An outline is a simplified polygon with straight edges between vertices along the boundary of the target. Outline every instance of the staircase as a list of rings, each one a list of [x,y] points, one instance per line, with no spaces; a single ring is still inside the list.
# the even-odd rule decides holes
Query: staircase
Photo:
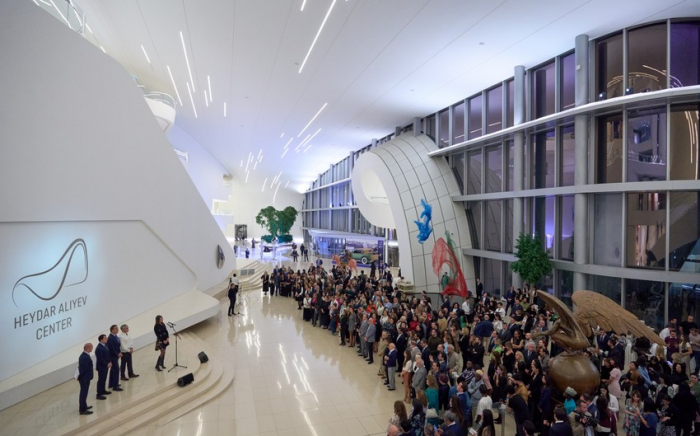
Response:
[[[219,358],[209,347],[194,334],[182,332],[180,345],[188,355],[196,355],[200,351],[204,351],[210,359],[207,363],[200,363],[198,359],[188,362],[188,369],[171,374],[161,373],[167,380],[152,387],[146,388],[124,401],[113,404],[106,413],[103,411],[89,416],[87,420],[74,421],[46,436],[73,435],[88,435],[115,436],[125,435],[141,427],[155,422],[162,426],[193,410],[200,407],[218,396],[231,385],[234,377],[234,370],[232,364]],[[185,387],[179,387],[176,383],[178,377],[192,371],[195,382]],[[114,399],[110,397],[107,402]]]

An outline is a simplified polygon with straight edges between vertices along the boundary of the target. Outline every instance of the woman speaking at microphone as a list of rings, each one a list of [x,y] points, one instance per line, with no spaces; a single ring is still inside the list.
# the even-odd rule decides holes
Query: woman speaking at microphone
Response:
[[[159,371],[165,370],[164,361],[165,356],[166,352],[166,349],[169,344],[169,334],[167,328],[161,315],[157,315],[156,318],[156,322],[154,328],[154,332],[157,339],[155,347],[155,351],[160,351],[160,355],[156,364],[155,369]]]

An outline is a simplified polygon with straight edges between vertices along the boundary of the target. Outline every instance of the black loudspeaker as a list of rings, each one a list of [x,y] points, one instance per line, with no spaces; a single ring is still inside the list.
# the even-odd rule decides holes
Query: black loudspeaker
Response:
[[[200,361],[200,363],[204,363],[208,362],[209,358],[203,351],[198,354],[198,357]]]
[[[183,387],[193,382],[194,381],[194,377],[192,373],[189,373],[184,376],[179,378],[177,381],[177,385],[181,387]]]

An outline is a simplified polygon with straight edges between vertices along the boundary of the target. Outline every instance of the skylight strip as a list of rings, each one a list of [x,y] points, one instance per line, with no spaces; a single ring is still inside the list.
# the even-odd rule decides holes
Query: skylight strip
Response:
[[[224,117],[227,117],[227,104],[228,103],[224,102]]]
[[[206,88],[204,91],[204,98],[206,107],[210,106],[209,105],[209,102]]]
[[[320,113],[324,110],[328,103],[324,103],[324,104],[321,109],[317,112],[297,136],[297,138],[301,136],[314,120],[318,117]]]
[[[323,28],[333,8],[336,3],[336,0],[333,0],[326,15],[323,20],[319,29],[303,61],[298,72],[300,75],[306,63]]]
[[[306,0],[303,0],[302,3],[300,10],[301,11],[303,12],[306,4]]]
[[[184,54],[187,66],[190,79],[190,81],[192,84],[192,92],[196,92],[193,79],[191,72],[190,64],[188,59],[187,52],[182,31],[180,31],[180,35]]]
[[[148,63],[151,64],[150,58],[149,57],[146,51],[144,46],[142,44],[141,47],[145,57],[146,57]]]
[[[189,81],[187,84],[188,91],[191,101],[194,113],[196,118],[198,118],[198,117],[195,105],[192,94]]]
[[[212,97],[211,84],[210,80],[210,76],[208,74],[207,77],[208,86],[209,94],[209,101],[212,102],[213,102]]]
[[[287,150],[286,148],[281,156],[281,158],[285,158],[284,157],[290,149],[288,147]]]
[[[290,138],[289,140],[284,147],[285,149],[289,146],[293,139],[294,138]]]
[[[264,182],[262,186],[262,192],[264,192],[267,182],[268,178],[265,178]]]
[[[179,92],[176,85],[170,68],[169,65],[166,65],[170,78],[176,94],[181,107],[183,106],[183,104],[179,94]]]

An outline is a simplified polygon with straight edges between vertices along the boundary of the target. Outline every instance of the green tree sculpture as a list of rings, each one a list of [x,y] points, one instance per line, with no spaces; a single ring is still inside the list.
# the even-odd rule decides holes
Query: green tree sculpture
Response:
[[[273,206],[269,206],[260,210],[255,219],[257,224],[266,229],[270,233],[261,238],[269,242],[274,238],[278,238],[282,243],[288,239],[291,240],[289,233],[297,218],[298,212],[294,207],[289,206],[282,210],[276,210]]]
[[[548,255],[549,250],[544,250],[540,240],[535,234],[535,237],[521,232],[515,244],[516,251],[514,254],[518,260],[512,263],[510,267],[512,270],[520,275],[522,279],[532,287],[542,278],[551,274],[552,269],[552,265]]]

